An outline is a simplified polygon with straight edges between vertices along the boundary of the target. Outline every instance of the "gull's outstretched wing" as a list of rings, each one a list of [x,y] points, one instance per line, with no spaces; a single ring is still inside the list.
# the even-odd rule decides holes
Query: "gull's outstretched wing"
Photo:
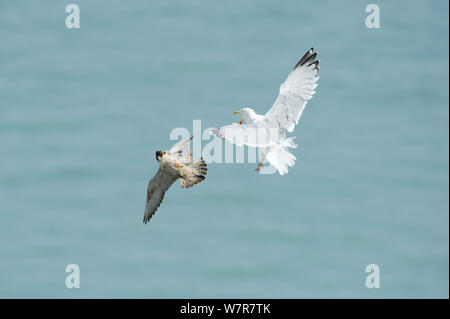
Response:
[[[147,223],[154,214],[160,205],[164,197],[164,194],[175,181],[177,179],[167,174],[160,168],[158,171],[149,183],[147,191],[147,197],[146,201],[145,212],[143,220],[144,223]]]
[[[169,154],[174,155],[181,157],[183,156],[183,152],[184,148],[193,138],[193,136],[190,137],[190,138],[184,141],[173,146],[168,152]]]
[[[291,133],[298,122],[308,100],[310,100],[314,94],[317,86],[319,66],[319,60],[316,60],[317,54],[312,47],[300,60],[296,65],[287,78],[280,86],[280,93],[272,107],[266,114],[265,117],[272,127],[278,127]]]
[[[279,95],[271,109],[264,115],[264,120],[250,124],[232,124],[215,129],[211,131],[212,134],[224,140],[239,146],[246,145],[253,147],[267,147],[278,144],[281,137],[285,136],[286,131],[292,132],[300,117],[305,107],[308,100],[314,95],[317,85],[319,66],[319,60],[316,60],[317,55],[312,47],[300,60],[296,65],[287,78],[285,82],[281,84]]]
[[[267,123],[263,122],[264,123],[250,124],[237,124],[235,123],[218,128],[212,130],[211,133],[216,136],[222,139],[238,146],[246,145],[252,147],[267,147],[272,145],[276,143],[278,135],[278,128],[271,128],[265,125]]]

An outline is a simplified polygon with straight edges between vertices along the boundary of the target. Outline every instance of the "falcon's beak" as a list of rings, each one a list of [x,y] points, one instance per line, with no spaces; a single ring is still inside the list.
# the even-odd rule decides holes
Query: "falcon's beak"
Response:
[[[161,155],[163,155],[167,152],[162,151],[161,150]]]

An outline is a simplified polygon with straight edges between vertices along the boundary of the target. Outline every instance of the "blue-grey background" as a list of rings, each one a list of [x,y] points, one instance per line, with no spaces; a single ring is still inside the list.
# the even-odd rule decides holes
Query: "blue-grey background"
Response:
[[[0,11],[0,297],[133,297],[140,298],[189,297],[366,298],[397,297],[448,297],[449,270],[448,243],[449,180],[448,1],[377,1],[381,11],[381,29],[365,28],[367,1],[166,1],[74,1],[81,9],[81,29],[66,29],[65,1],[1,1]],[[167,193],[163,204],[148,225],[141,224],[147,184],[157,169],[154,151],[172,146],[168,136],[174,127],[192,128],[192,119],[201,119],[204,128],[238,121],[231,112],[248,105],[263,114],[274,102],[279,86],[298,59],[314,44],[322,61],[318,88],[294,133],[300,146],[294,153],[299,160],[286,176],[255,174],[255,164],[210,164],[208,179],[190,190],[181,190],[178,183]],[[381,270],[381,289],[365,289],[365,265],[377,263]],[[65,288],[66,264],[77,263],[81,270],[81,289]]]

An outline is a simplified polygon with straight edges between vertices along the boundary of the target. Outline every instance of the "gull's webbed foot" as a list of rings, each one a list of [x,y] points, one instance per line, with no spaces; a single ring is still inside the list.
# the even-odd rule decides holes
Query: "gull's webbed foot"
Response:
[[[259,171],[264,167],[264,164],[261,162],[260,162],[255,170],[256,171],[260,172]]]

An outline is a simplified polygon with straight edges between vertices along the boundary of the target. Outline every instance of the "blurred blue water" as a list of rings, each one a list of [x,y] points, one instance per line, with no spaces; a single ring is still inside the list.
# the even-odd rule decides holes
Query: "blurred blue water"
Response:
[[[140,2],[76,0],[81,10],[81,29],[71,31],[65,27],[65,2],[4,1],[0,3],[0,266],[0,297],[272,297],[276,298],[343,297],[448,297],[449,268],[448,197],[449,186],[448,1],[377,1],[381,11],[381,29],[369,30],[364,26],[366,2],[248,1],[182,1]],[[141,223],[147,183],[157,169],[153,151],[170,147],[169,134],[174,127],[192,128],[192,119],[201,119],[204,128],[236,121],[231,112],[245,105],[263,113],[271,106],[287,73],[312,44],[318,49],[321,61],[319,86],[295,131],[300,148],[294,151],[299,161],[287,176],[254,174],[254,164],[210,164],[207,181],[189,190],[181,190],[178,183],[167,193],[164,202],[148,226]],[[377,263],[381,270],[381,289],[365,289],[365,265]],[[65,267],[74,262],[81,268],[81,289],[65,288]]]

